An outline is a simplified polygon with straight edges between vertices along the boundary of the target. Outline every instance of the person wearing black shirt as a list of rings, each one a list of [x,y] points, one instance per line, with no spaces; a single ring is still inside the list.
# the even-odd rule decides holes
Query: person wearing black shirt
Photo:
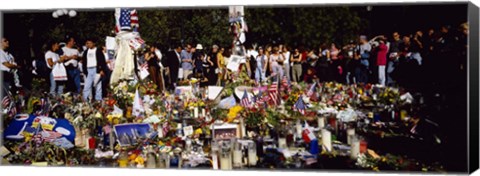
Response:
[[[212,48],[212,52],[208,55],[207,59],[207,63],[203,63],[206,64],[210,64],[209,68],[209,72],[207,73],[208,83],[210,85],[216,85],[218,78],[216,71],[218,68],[218,64],[217,59],[218,51],[219,47],[217,45],[213,45]]]
[[[157,55],[155,53],[156,47],[152,46],[151,46],[145,54],[144,58],[148,65],[148,70],[150,77],[154,83],[157,87],[157,90],[160,90],[160,92],[163,92],[164,85],[163,80],[160,74],[160,70],[161,70],[159,63],[159,59]]]
[[[166,81],[168,86],[167,87],[168,90],[174,90],[176,85],[176,82],[178,78],[178,76],[181,60],[180,53],[182,49],[181,45],[176,45],[174,49],[166,53],[166,59],[162,59],[162,63],[166,68],[166,75],[167,80]]]

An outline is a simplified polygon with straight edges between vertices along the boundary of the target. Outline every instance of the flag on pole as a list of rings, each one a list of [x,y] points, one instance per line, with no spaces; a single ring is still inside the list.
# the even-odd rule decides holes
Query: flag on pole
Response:
[[[137,31],[138,33],[139,24],[139,20],[137,11],[135,9],[123,8],[116,8],[115,11],[116,27],[115,29],[116,33],[117,33],[123,30],[130,30]]]
[[[301,113],[303,115],[305,115],[305,111],[306,107],[304,102],[303,101],[302,96],[300,96],[296,103],[295,103],[293,107],[295,111],[297,111]]]
[[[244,90],[244,94],[241,100],[241,105],[244,107],[248,107],[250,106],[250,102],[248,96],[248,94],[246,90]]]

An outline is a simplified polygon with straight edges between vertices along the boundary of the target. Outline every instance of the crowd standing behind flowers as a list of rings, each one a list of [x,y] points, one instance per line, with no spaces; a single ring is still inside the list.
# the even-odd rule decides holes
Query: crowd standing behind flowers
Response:
[[[386,169],[443,170],[438,163],[419,163],[411,158],[383,153],[378,154],[366,146],[366,140],[360,136],[403,136],[417,138],[440,139],[416,128],[420,123],[421,115],[416,107],[420,103],[409,92],[419,91],[418,83],[426,78],[418,76],[426,69],[431,75],[436,73],[432,67],[455,71],[465,69],[465,64],[459,59],[455,69],[444,58],[448,56],[465,56],[468,25],[462,24],[458,33],[447,27],[442,27],[440,31],[424,35],[421,31],[401,37],[397,32],[393,33],[393,41],[382,35],[367,40],[367,36],[359,36],[359,42],[351,41],[343,47],[325,43],[319,47],[291,46],[284,44],[253,45],[247,46],[245,63],[239,62],[240,70],[233,72],[229,67],[234,60],[231,48],[214,45],[205,49],[201,44],[174,45],[170,50],[163,52],[153,45],[138,55],[138,77],[148,72],[147,79],[132,79],[109,85],[110,75],[113,69],[106,49],[95,45],[95,39],[88,39],[85,47],[78,47],[78,53],[72,50],[76,39],[69,38],[63,50],[56,41],[48,42],[44,65],[36,63],[36,73],[45,76],[33,85],[34,89],[26,91],[15,82],[15,59],[8,54],[8,40],[3,38],[0,58],[4,75],[4,95],[3,99],[5,136],[9,139],[6,145],[13,154],[3,159],[14,164],[57,165],[91,165],[146,168],[191,167],[201,166],[225,169],[232,169],[231,163],[236,163],[235,167],[322,168],[329,157],[343,156],[357,163],[349,168]],[[217,99],[209,99],[209,86],[220,86],[224,88]],[[131,129],[133,133],[117,131],[125,124],[148,124],[146,128],[139,126]],[[67,74],[59,78],[49,69],[41,69],[66,66]],[[269,150],[273,146],[287,150],[302,149],[309,154],[296,151],[297,155]],[[215,131],[215,125],[236,124],[234,131]],[[248,139],[244,147],[232,147],[243,142],[223,140],[235,136],[239,139]],[[439,75],[433,75],[436,83],[445,84]],[[235,151],[248,151],[248,155],[236,156]],[[23,128],[18,128],[19,120],[28,121]],[[187,91],[176,89],[182,86],[192,88]]]

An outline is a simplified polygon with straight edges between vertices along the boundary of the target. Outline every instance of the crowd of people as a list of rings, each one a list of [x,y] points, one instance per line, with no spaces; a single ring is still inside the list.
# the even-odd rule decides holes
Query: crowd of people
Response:
[[[297,46],[291,46],[287,44],[269,44],[262,46],[247,44],[241,55],[245,56],[245,62],[240,66],[251,78],[260,84],[271,79],[285,78],[292,83],[308,82],[306,83],[333,81],[346,84],[359,83],[371,83],[386,86],[399,86],[415,89],[423,81],[442,82],[446,76],[450,75],[457,70],[465,70],[468,24],[464,22],[457,30],[446,25],[437,30],[431,29],[425,32],[419,30],[412,34],[402,34],[395,32],[389,35],[379,35],[369,39],[364,35],[359,36],[357,41],[352,40],[342,47],[337,43],[325,43],[317,47]],[[52,41],[46,44],[44,58],[33,60],[34,74],[48,82],[50,86],[48,90],[51,95],[58,95],[68,91],[82,96],[85,101],[93,100],[100,101],[107,95],[108,91],[110,76],[114,66],[114,61],[105,48],[96,45],[95,39],[85,39],[85,46],[77,45],[75,37],[67,37],[64,42]],[[232,73],[227,67],[233,55],[231,47],[223,47],[216,45],[206,48],[199,44],[176,45],[165,51],[160,51],[159,46],[154,44],[148,46],[146,50],[139,55],[138,64],[148,71],[150,80],[154,82],[160,91],[173,90],[178,83],[193,78],[200,78],[202,86],[211,85],[223,86],[231,79]],[[0,54],[1,68],[3,75],[3,92],[13,92],[21,87],[18,74],[19,67],[9,50],[9,43],[8,38],[2,38]],[[55,78],[52,69],[57,64],[63,64],[67,72],[67,79],[61,80]]]

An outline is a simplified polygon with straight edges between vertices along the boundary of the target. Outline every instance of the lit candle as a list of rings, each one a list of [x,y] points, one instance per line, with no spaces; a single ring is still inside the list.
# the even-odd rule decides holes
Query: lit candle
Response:
[[[358,139],[353,139],[352,143],[351,144],[351,158],[353,159],[357,159],[358,156],[360,152],[360,141],[356,140]]]
[[[197,106],[196,108],[195,106],[194,111],[194,118],[198,118],[199,111]]]
[[[355,129],[347,129],[347,144],[351,144],[352,140],[351,138],[355,135]]]
[[[332,150],[331,137],[331,132],[325,129],[322,129],[321,133],[322,137],[322,145],[325,146],[325,147],[327,151],[331,151]]]

